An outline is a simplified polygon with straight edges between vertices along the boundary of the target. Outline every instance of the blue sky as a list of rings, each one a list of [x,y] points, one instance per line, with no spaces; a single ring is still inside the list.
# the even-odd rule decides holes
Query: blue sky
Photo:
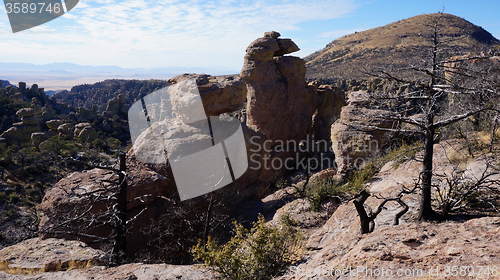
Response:
[[[421,1],[359,0],[283,0],[279,1],[249,0],[238,1],[234,0],[210,1],[186,0],[80,0],[79,4],[67,14],[46,24],[15,34],[11,32],[4,6],[0,7],[0,62],[22,62],[40,64],[59,62],[69,62],[85,65],[114,65],[129,68],[150,68],[176,66],[185,67],[200,67],[216,69],[226,69],[230,72],[240,72],[246,47],[255,39],[262,36],[265,31],[275,30],[280,32],[283,38],[292,38],[302,50],[295,55],[303,57],[322,48],[331,41],[343,35],[384,25],[402,19],[425,13],[434,13],[445,7],[445,12],[457,15],[490,31],[495,37],[500,38],[500,0],[474,1],[452,0],[437,1],[425,0]]]

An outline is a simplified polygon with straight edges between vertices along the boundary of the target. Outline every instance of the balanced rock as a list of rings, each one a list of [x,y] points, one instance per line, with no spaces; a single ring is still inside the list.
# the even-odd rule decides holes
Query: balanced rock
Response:
[[[270,37],[264,37],[253,41],[247,49],[241,76],[247,85],[247,125],[253,129],[262,133],[270,140],[300,140],[304,138],[311,126],[312,118],[316,105],[316,98],[315,93],[306,89],[305,78],[306,69],[304,60],[297,57],[287,56],[281,56],[280,47],[277,39]]]
[[[22,122],[14,123],[13,126],[0,135],[0,137],[4,138],[8,141],[23,142],[29,141],[31,138],[31,134],[39,130],[38,122],[34,117],[34,110],[31,108],[24,108],[17,111],[16,115],[21,118]]]
[[[57,132],[58,127],[62,124],[63,124],[63,121],[58,119],[54,119],[46,122],[47,127],[54,133]]]

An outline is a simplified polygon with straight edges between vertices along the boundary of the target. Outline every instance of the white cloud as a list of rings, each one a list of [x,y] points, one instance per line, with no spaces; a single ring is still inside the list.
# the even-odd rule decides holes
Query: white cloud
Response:
[[[354,0],[332,0],[328,1],[310,0],[285,0],[277,1],[247,0],[237,1],[233,0],[211,1],[189,0],[127,0],[123,1],[105,0],[81,0],[77,6],[63,17],[45,25],[38,27],[38,32],[32,32],[27,36],[2,35],[0,50],[4,55],[15,55],[20,59],[24,58],[44,63],[67,61],[81,64],[106,65],[117,65],[125,67],[153,67],[174,65],[207,67],[222,66],[238,69],[241,65],[245,49],[251,41],[263,35],[264,31],[279,30],[283,35],[299,28],[300,23],[315,20],[325,20],[342,17],[356,8]],[[0,31],[4,28],[0,19]]]

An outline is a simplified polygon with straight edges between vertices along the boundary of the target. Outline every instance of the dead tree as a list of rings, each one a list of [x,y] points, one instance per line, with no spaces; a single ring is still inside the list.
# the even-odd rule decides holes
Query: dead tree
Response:
[[[385,207],[386,203],[393,201],[398,203],[403,209],[397,213],[394,218],[394,225],[398,225],[400,219],[404,214],[408,212],[409,208],[407,204],[402,200],[402,196],[405,194],[413,193],[416,188],[412,190],[408,190],[404,188],[397,196],[388,198],[374,196],[383,200],[374,213],[369,207],[364,205],[365,201],[371,196],[366,190],[362,190],[356,197],[353,201],[357,212],[360,219],[360,233],[363,234],[373,232],[375,225],[374,221],[376,218],[382,211]],[[366,208],[370,211],[367,214]]]
[[[390,120],[401,124],[406,128],[388,129],[380,128],[364,123],[355,123],[347,124],[361,129],[378,130],[417,135],[423,139],[423,164],[421,174],[421,194],[419,214],[419,220],[430,220],[438,217],[431,204],[432,200],[433,162],[434,145],[437,141],[437,132],[442,128],[473,116],[490,111],[498,111],[497,106],[490,100],[497,100],[499,94],[497,88],[478,86],[487,79],[479,73],[465,72],[460,68],[460,63],[477,60],[485,60],[490,58],[483,55],[458,58],[443,58],[443,50],[447,48],[449,44],[462,38],[441,36],[443,13],[439,13],[433,16],[432,24],[426,26],[430,32],[426,34],[419,34],[419,38],[424,39],[423,48],[428,55],[426,59],[413,63],[409,62],[408,67],[392,71],[382,70],[366,74],[394,82],[399,85],[408,87],[409,92],[392,91],[372,94],[372,100],[380,108],[384,108],[391,113],[374,118],[378,120]],[[450,107],[445,102],[450,96],[455,99],[466,100],[475,100],[466,106]],[[467,82],[457,83],[458,78],[450,78],[449,73],[475,81],[475,83]],[[412,73],[418,73],[424,80],[409,79]]]
[[[91,165],[81,161],[72,159],[64,162],[85,166],[87,168],[95,168],[112,171],[117,176],[119,180],[103,180],[99,187],[92,190],[88,190],[77,187],[69,193],[66,189],[62,189],[70,199],[80,199],[86,202],[78,204],[81,206],[65,210],[55,210],[52,216],[54,220],[52,224],[47,228],[40,229],[39,233],[46,236],[76,237],[90,244],[95,243],[111,243],[110,253],[113,263],[118,264],[123,263],[127,257],[126,252],[126,243],[127,223],[137,218],[138,215],[129,219],[127,212],[127,184],[126,163],[125,154],[121,153],[119,159],[119,169],[108,166],[103,166]],[[92,231],[97,228],[103,228],[109,232],[108,236],[97,235]]]

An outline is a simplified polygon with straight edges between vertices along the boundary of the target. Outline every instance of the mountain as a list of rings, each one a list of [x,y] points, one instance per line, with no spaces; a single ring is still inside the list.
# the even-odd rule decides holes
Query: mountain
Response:
[[[179,67],[173,66],[153,68],[124,68],[116,66],[98,66],[80,65],[72,63],[53,63],[40,65],[28,63],[12,63],[0,62],[0,77],[15,84],[21,81],[29,81],[38,85],[48,91],[51,90],[55,91],[60,90],[69,90],[72,86],[80,84],[91,84],[109,79],[160,79],[165,80],[183,73],[208,73],[216,75],[231,74],[239,72],[238,70],[223,68],[213,68],[213,69],[197,67]]]
[[[464,19],[450,14],[423,14],[376,28],[344,36],[331,42],[323,49],[305,57],[307,69],[307,78],[312,79],[322,78],[332,81],[368,78],[363,72],[379,68],[399,67],[407,64],[412,60],[425,59],[428,54],[428,43],[422,35],[430,34],[430,28],[438,15],[442,15],[440,29],[441,39],[453,39],[443,51],[443,56],[448,57],[491,50],[495,45],[500,44],[500,41],[480,26],[475,25]]]

